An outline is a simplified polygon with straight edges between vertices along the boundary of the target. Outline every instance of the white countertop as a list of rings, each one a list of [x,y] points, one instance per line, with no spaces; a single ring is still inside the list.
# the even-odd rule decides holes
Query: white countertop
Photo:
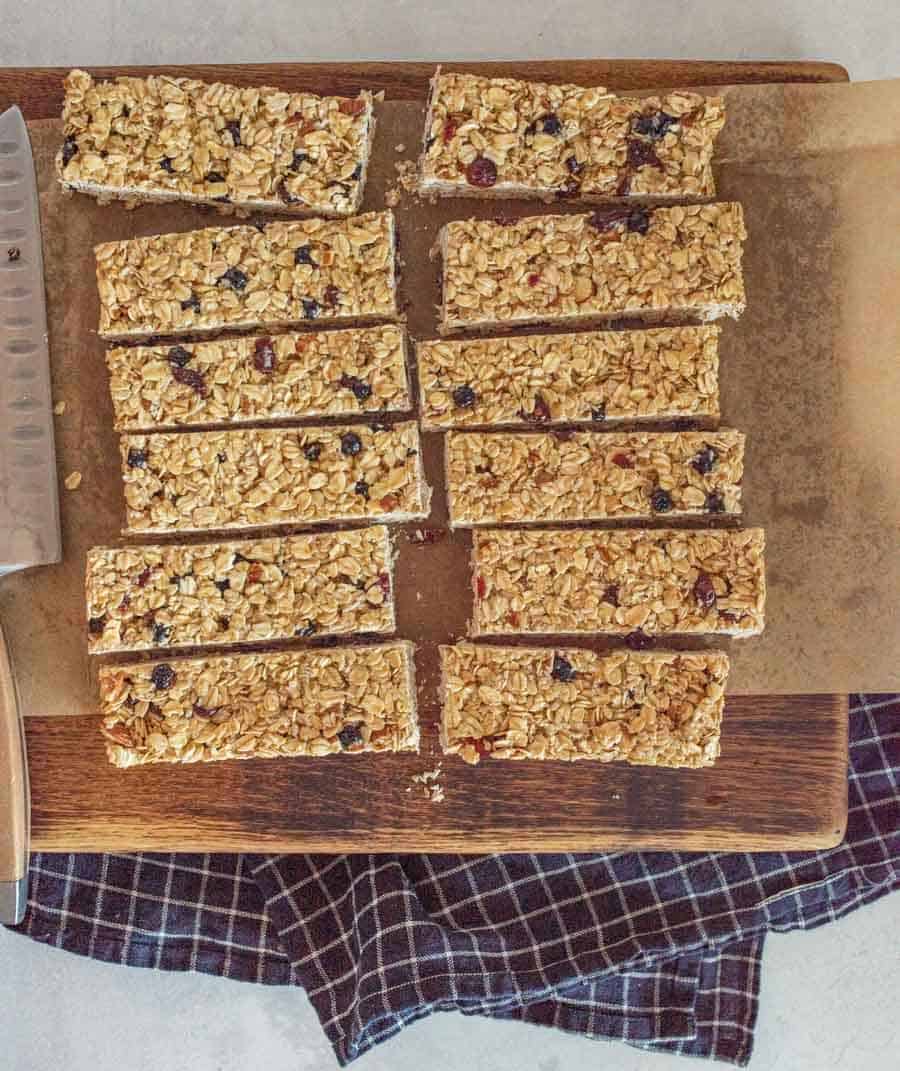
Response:
[[[900,76],[900,17],[895,0],[782,0],[777,4],[724,0],[715,3],[617,2],[525,0],[474,4],[400,0],[275,0],[254,4],[154,0],[153,5],[105,0],[0,0],[0,65],[20,66],[360,59],[469,59],[638,56],[731,59],[815,59],[840,61],[855,80]],[[0,930],[0,1066],[9,1071],[66,1067],[70,1071],[238,1071],[330,1071],[337,1066],[303,992],[104,965],[59,952]],[[900,896],[893,896],[815,932],[771,936],[766,943],[754,1071],[878,1071],[893,1065],[900,1041],[896,1003],[900,974],[896,945],[900,924]],[[418,1024],[359,1061],[364,1071],[585,1071],[603,1066],[620,1071],[668,1071],[691,1066],[682,1058],[647,1053],[536,1027],[441,1014]]]

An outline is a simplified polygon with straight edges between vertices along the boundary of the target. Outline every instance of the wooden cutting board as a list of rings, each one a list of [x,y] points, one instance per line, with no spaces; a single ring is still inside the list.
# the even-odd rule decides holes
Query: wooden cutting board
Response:
[[[345,756],[324,761],[292,760],[114,771],[106,762],[95,717],[26,719],[32,792],[32,840],[37,850],[324,851],[438,851],[650,849],[794,850],[826,847],[840,841],[846,820],[847,696],[735,697],[727,702],[722,757],[714,769],[700,772],[575,764],[485,763],[476,769],[448,759],[443,779],[446,801],[429,803],[411,775],[435,767],[441,758],[433,725],[426,725],[421,756]],[[607,85],[619,91],[657,86],[847,80],[846,70],[830,63],[744,63],[693,61],[581,61],[447,65],[529,78]],[[382,88],[389,100],[424,100],[433,64],[292,64],[166,68],[167,73],[330,93]],[[57,116],[61,110],[63,69],[0,70],[0,109],[17,102],[30,120]],[[148,73],[150,68],[96,68],[97,76]]]

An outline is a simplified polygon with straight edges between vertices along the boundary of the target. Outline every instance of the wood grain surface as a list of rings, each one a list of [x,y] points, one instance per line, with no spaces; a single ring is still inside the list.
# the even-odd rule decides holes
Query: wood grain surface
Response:
[[[107,765],[95,717],[28,718],[27,733],[32,792],[32,843],[35,850],[328,851],[437,851],[655,849],[714,850],[813,849],[838,843],[846,822],[847,696],[737,697],[728,700],[720,761],[712,770],[683,771],[594,764],[486,762],[474,768],[449,757],[445,762],[446,802],[433,805],[410,775],[434,767],[441,758],[433,725],[425,726],[421,756],[342,756],[329,759],[226,763],[118,771]],[[584,60],[445,65],[449,67],[639,90],[663,86],[785,81],[827,82],[847,80],[846,70],[836,64]],[[330,93],[353,93],[362,86],[384,90],[390,100],[422,100],[434,64],[287,64],[166,68],[167,73]],[[0,70],[0,109],[17,102],[29,119],[56,117],[61,105],[62,69]],[[97,76],[146,73],[154,68],[90,68]]]

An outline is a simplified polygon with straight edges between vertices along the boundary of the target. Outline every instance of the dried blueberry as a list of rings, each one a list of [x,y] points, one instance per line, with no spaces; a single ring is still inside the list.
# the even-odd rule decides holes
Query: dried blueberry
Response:
[[[637,169],[644,166],[651,166],[661,168],[662,164],[651,144],[631,137],[627,143],[627,164],[630,169]]]
[[[162,662],[154,667],[151,674],[151,680],[154,686],[157,691],[167,690],[174,682],[176,678],[176,674],[171,665]]]
[[[277,361],[273,342],[271,338],[260,338],[255,341],[254,347],[253,362],[256,369],[263,374],[272,374],[275,370]]]
[[[229,630],[230,624],[230,618],[226,616],[220,616],[217,620],[220,630],[225,631]]]
[[[220,172],[214,171],[209,171],[205,177],[205,181],[209,183],[223,183],[226,181],[224,176]]]
[[[208,396],[208,388],[205,380],[203,374],[196,370],[184,367],[179,367],[175,366],[172,370],[173,379],[180,383],[189,387],[195,391],[199,397],[204,398]]]
[[[302,304],[305,318],[313,319],[318,317],[320,309],[319,303],[314,299],[302,298]]]
[[[639,629],[625,636],[626,646],[630,649],[636,651],[647,649],[652,643],[652,638],[640,629]]]
[[[497,169],[495,164],[489,157],[478,156],[466,167],[466,179],[472,185],[485,188],[494,186],[497,180]]]
[[[632,209],[626,206],[608,206],[595,210],[592,214],[589,221],[592,226],[602,233],[627,224]]]
[[[302,637],[310,637],[318,631],[318,625],[314,620],[310,619],[305,626],[301,626],[295,630],[295,636]]]
[[[350,179],[354,181],[358,181],[361,177],[362,173],[362,164],[358,163],[351,174]]]
[[[726,508],[724,497],[719,491],[712,491],[707,494],[705,504],[706,511],[712,513],[724,513]]]
[[[172,158],[165,156],[159,162],[159,167],[164,171],[168,173],[174,173],[174,170]]]
[[[673,507],[673,503],[670,495],[666,490],[657,487],[652,492],[650,498],[651,507],[655,513],[662,513],[671,511]]]
[[[619,605],[620,586],[617,584],[613,584],[606,587],[603,594],[602,601],[616,607],[620,606]]]
[[[217,460],[222,464],[226,462],[227,456],[225,452],[217,452]]]
[[[244,290],[248,281],[247,275],[239,268],[232,266],[227,269],[217,281],[218,283],[225,282],[229,284],[234,291],[239,292]]]
[[[602,422],[606,420],[606,410],[605,403],[601,403],[600,405],[596,406],[591,409],[591,420],[597,422]]]
[[[360,453],[362,449],[362,441],[358,435],[352,432],[347,432],[341,436],[341,452],[346,456],[354,456]]]
[[[522,418],[532,423],[546,423],[550,421],[551,417],[550,407],[544,398],[540,393],[535,393],[534,406],[531,412],[519,411]]]
[[[363,743],[363,738],[361,730],[362,723],[345,725],[338,733],[338,739],[343,750],[347,749]]]
[[[541,121],[543,133],[554,136],[559,135],[562,130],[562,124],[557,115],[552,113],[545,116]]]
[[[294,252],[294,261],[295,265],[308,265],[314,268],[318,268],[318,264],[312,259],[311,252],[311,247],[308,245],[303,245],[296,248]]]
[[[131,447],[127,455],[127,465],[131,468],[145,468],[147,461],[147,454],[145,450]]]
[[[169,349],[167,357],[170,364],[179,367],[184,367],[191,359],[193,354],[182,346],[174,346]]]
[[[199,703],[195,702],[192,708],[192,712],[194,716],[202,718],[208,718],[213,716],[218,713],[218,708],[207,708]]]
[[[303,449],[304,456],[307,460],[312,462],[318,460],[320,456],[322,447],[320,442],[312,442],[306,444]]]
[[[342,388],[351,390],[358,401],[362,402],[369,398],[372,394],[372,387],[367,383],[354,376],[345,373],[341,377],[339,384]]]
[[[477,398],[476,392],[467,384],[455,388],[452,392],[452,396],[455,406],[459,408],[470,408],[475,405]]]
[[[363,479],[359,479],[354,486],[355,493],[361,496],[368,501],[369,497],[369,483]]]
[[[563,682],[571,682],[576,678],[577,672],[569,661],[561,655],[554,653],[551,675],[554,679]]]
[[[574,176],[581,174],[584,169],[585,164],[578,161],[576,157],[573,155],[566,158],[565,165],[570,174]]]
[[[290,169],[295,171],[299,170],[301,164],[308,160],[308,155],[306,152],[294,150],[292,161],[290,165]]]
[[[62,151],[62,161],[64,168],[78,152],[79,148],[74,135],[67,135],[64,140]]]
[[[135,585],[141,588],[145,587],[149,580],[152,572],[151,568],[147,565],[138,575],[135,580]]]
[[[705,475],[711,472],[714,468],[718,459],[717,451],[710,444],[704,444],[704,446],[695,456],[691,461],[691,465],[700,475]]]
[[[152,628],[152,639],[154,644],[159,645],[163,645],[167,643],[171,632],[171,628],[161,623],[155,622]]]
[[[226,578],[222,580],[218,580],[214,581],[215,585],[220,592],[223,593],[230,588],[230,580]]]
[[[102,634],[105,628],[107,620],[107,616],[105,613],[98,617],[91,617],[88,621],[88,630],[91,635],[98,635]]]
[[[706,572],[700,572],[693,587],[693,594],[698,606],[704,609],[712,608],[716,602],[717,594],[711,578]]]
[[[632,129],[636,134],[653,139],[660,139],[668,132],[669,128],[678,122],[677,118],[660,110],[649,114],[636,117],[632,124]]]
[[[340,292],[338,288],[332,284],[329,284],[325,289],[323,296],[323,300],[326,307],[331,308],[336,308],[339,303],[340,296]]]
[[[191,309],[199,313],[201,310],[201,304],[199,296],[195,293],[192,292],[191,296],[187,299],[180,302],[181,308],[184,311]]]
[[[225,129],[231,136],[235,147],[241,146],[241,125],[239,120],[230,120],[225,123]]]
[[[627,229],[631,232],[645,234],[648,230],[650,218],[650,210],[643,208],[635,208],[630,211],[627,222]]]

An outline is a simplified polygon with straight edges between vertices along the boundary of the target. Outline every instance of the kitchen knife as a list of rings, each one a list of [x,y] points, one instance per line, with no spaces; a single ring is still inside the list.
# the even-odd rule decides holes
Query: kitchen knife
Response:
[[[61,544],[39,208],[36,179],[27,128],[21,111],[16,106],[0,114],[0,576],[13,571],[60,561]],[[23,722],[9,649],[0,623],[0,923],[16,924],[24,917],[27,894],[28,848],[30,805]]]

